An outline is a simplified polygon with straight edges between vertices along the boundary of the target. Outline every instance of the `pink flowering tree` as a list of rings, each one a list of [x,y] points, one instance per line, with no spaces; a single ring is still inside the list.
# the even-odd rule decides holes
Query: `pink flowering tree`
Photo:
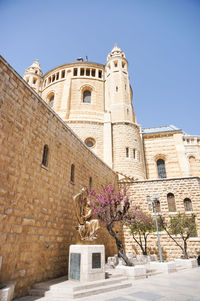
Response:
[[[160,219],[162,226],[166,232],[169,236],[182,251],[185,259],[188,259],[188,254],[187,250],[188,244],[188,239],[191,237],[197,236],[197,230],[195,220],[195,215],[188,215],[184,213],[178,213],[178,214],[174,216],[170,216],[169,222],[167,223],[164,218],[160,216]]]
[[[137,210],[133,210],[129,211],[124,220],[124,224],[129,227],[130,231],[135,242],[137,243],[141,250],[143,255],[147,255],[147,242],[149,234],[155,232],[156,230],[155,221],[151,215],[144,212],[138,208],[135,209]]]
[[[124,216],[126,215],[129,209],[130,205],[129,199],[127,195],[126,187],[124,186],[121,190],[117,190],[113,184],[104,184],[106,185],[101,185],[101,189],[98,191],[93,191],[95,190],[89,192],[90,205],[93,210],[93,214],[102,222],[104,223],[109,233],[115,240],[117,246],[118,252],[118,256],[121,257],[128,266],[131,266],[132,264],[126,255],[124,247],[120,238],[117,232],[114,227],[116,223],[123,223]]]

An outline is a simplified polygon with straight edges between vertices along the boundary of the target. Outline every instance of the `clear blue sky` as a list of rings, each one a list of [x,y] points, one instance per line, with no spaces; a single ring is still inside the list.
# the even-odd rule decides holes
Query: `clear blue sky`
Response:
[[[0,0],[0,53],[16,70],[22,76],[24,71],[37,57],[44,73],[56,66],[69,62],[75,61],[77,57],[87,55],[90,61],[105,63],[107,54],[113,48],[115,41],[124,52],[129,62],[129,69],[130,79],[134,94],[133,103],[138,122],[144,127],[149,127],[173,124],[190,134],[200,135],[199,119],[200,115],[200,0],[55,0]]]

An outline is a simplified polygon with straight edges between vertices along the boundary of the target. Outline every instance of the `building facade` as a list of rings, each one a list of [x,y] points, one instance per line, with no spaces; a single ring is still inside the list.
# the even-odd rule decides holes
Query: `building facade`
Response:
[[[36,61],[24,72],[24,78],[31,86],[55,111],[72,129],[85,143],[88,147],[92,150],[112,168],[118,173],[138,180],[147,179],[200,176],[200,136],[191,136],[186,134],[180,129],[174,126],[163,126],[155,128],[143,129],[137,124],[132,102],[132,90],[129,79],[128,68],[128,62],[123,51],[115,45],[111,52],[107,55],[107,60],[105,65],[84,61],[81,59],[77,62],[59,66],[48,72],[43,76],[38,61]]]

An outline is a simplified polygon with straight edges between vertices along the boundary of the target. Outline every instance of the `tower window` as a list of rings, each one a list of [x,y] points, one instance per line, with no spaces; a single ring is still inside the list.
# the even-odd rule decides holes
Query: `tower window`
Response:
[[[55,75],[53,75],[52,78],[52,82],[56,81],[55,80]]]
[[[168,176],[166,176],[165,161],[162,159],[158,159],[156,163],[157,163],[158,177],[159,178],[165,178]]]
[[[94,69],[93,68],[91,73],[92,77],[95,77],[96,70]]]
[[[116,92],[118,92],[118,86],[116,86]]]
[[[114,67],[117,68],[118,64],[116,60],[114,63]]]
[[[56,75],[56,80],[60,79],[59,78],[59,71]]]
[[[84,69],[82,67],[80,70],[80,75],[83,76],[84,76]]]
[[[54,104],[54,95],[52,95],[49,100],[49,106],[52,108]]]
[[[37,71],[36,69],[35,74],[38,74],[38,70]]]
[[[184,205],[185,211],[192,211],[193,210],[192,207],[192,203],[190,199],[189,198],[185,198],[184,201]]]
[[[129,155],[129,148],[127,146],[126,151],[126,156],[128,159]]]
[[[51,77],[48,78],[48,82],[50,85],[51,81]]]
[[[33,84],[36,84],[37,80],[36,78],[33,78]]]
[[[90,69],[86,69],[86,76],[90,76]]]
[[[43,153],[42,160],[42,165],[46,167],[47,167],[48,161],[48,156],[49,150],[48,145],[44,145]]]
[[[101,78],[102,78],[102,72],[103,71],[99,70],[98,77]]]
[[[61,78],[64,78],[65,76],[65,70],[63,70],[61,74]]]
[[[83,103],[91,103],[91,91],[87,90],[86,89],[83,93]]]
[[[174,194],[170,193],[168,193],[167,196],[168,208],[169,212],[176,212],[176,207]]]
[[[76,76],[77,76],[78,70],[79,69],[75,68],[73,70],[73,75]]]
[[[74,183],[75,175],[75,166],[73,163],[71,166],[71,170],[70,179],[71,183]]]
[[[125,64],[126,63],[122,62],[122,68],[125,68]]]
[[[136,159],[136,149],[133,149],[133,158]]]

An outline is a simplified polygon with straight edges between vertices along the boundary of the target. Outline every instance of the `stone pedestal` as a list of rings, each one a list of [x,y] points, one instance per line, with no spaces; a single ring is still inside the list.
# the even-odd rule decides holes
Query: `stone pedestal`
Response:
[[[87,282],[101,280],[105,279],[105,250],[104,245],[72,245],[70,246],[69,257],[69,265],[68,276],[69,280],[74,280],[82,282]]]
[[[151,262],[149,263],[150,269],[154,269],[160,272],[161,273],[171,273],[176,272],[176,266],[175,262],[171,261],[172,262]]]
[[[175,262],[177,266],[181,266],[185,268],[193,268],[198,267],[197,260],[198,259],[175,259]]]
[[[142,279],[147,277],[147,270],[146,265],[127,266],[119,266],[119,265],[115,268],[117,269],[121,271],[122,271],[123,274],[129,278],[138,279]]]

